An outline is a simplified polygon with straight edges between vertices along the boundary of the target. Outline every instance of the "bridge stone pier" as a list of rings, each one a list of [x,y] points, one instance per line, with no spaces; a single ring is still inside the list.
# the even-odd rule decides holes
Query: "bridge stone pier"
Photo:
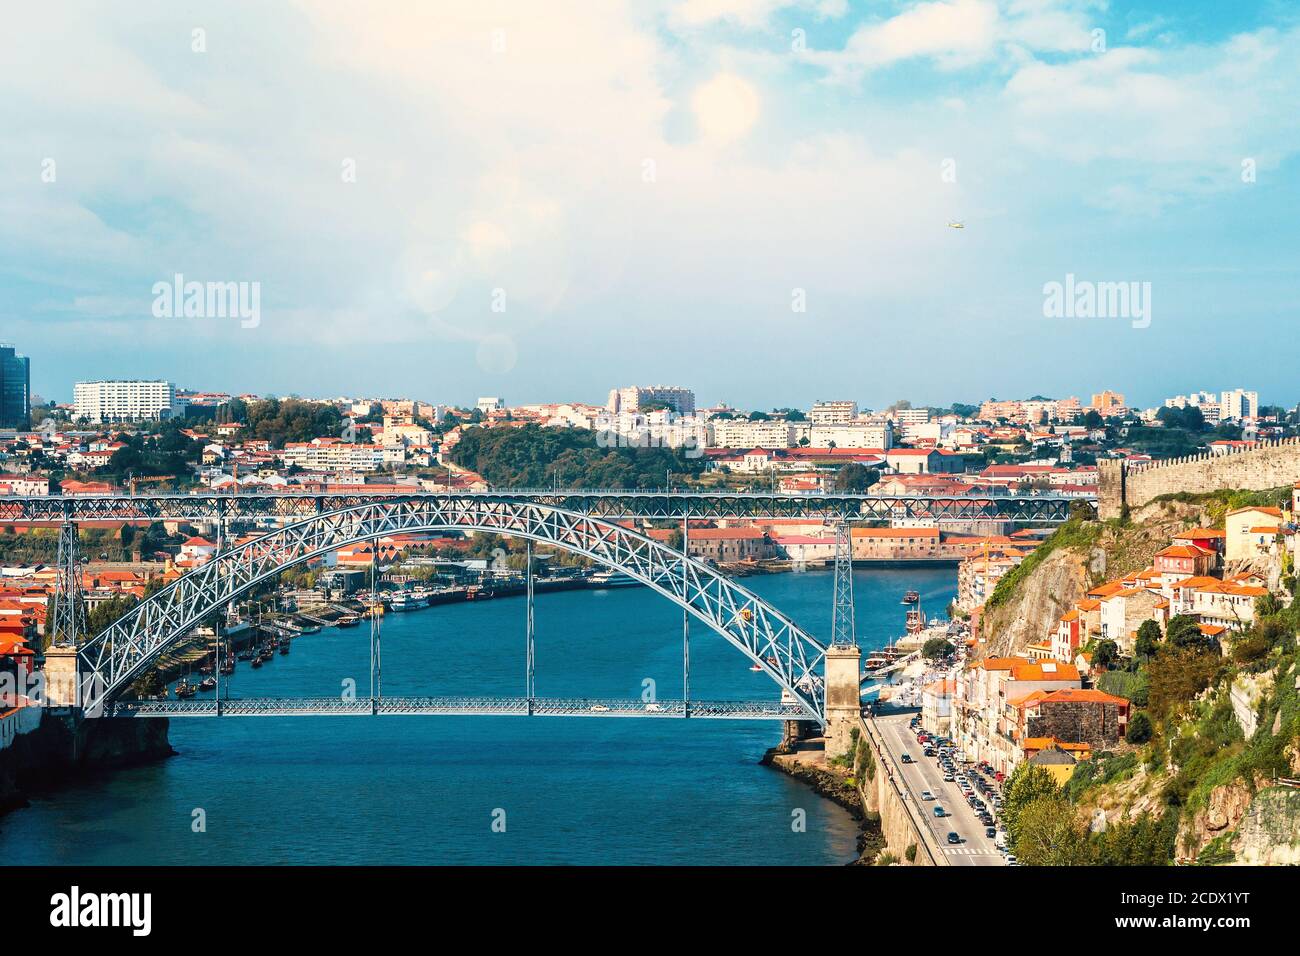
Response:
[[[68,645],[52,645],[45,650],[45,694],[49,706],[56,708],[79,706],[78,691],[79,684],[78,671],[78,651],[76,647]]]
[[[825,653],[825,712],[826,716],[825,747],[826,758],[830,759],[848,754],[852,745],[852,731],[860,725],[861,704],[860,699],[860,649],[855,645],[832,645]]]

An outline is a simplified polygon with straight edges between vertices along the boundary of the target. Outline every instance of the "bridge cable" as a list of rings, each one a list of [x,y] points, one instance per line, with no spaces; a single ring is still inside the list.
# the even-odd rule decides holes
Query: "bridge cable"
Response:
[[[684,603],[683,612],[683,695],[684,715],[690,717],[690,667],[689,644],[689,623],[690,615],[688,607],[689,601],[689,566],[689,506],[684,510],[683,521],[682,551],[683,599]]]
[[[215,646],[213,654],[214,666],[214,673],[216,681],[215,690],[215,696],[218,717],[221,715],[221,695],[222,691],[221,670],[221,616],[219,612],[214,620],[214,634]],[[224,547],[225,520],[219,513],[217,528],[217,547],[213,560],[220,562]],[[222,569],[219,562],[218,567],[218,588],[220,585],[220,573]]]
[[[535,638],[534,593],[532,542],[530,538],[526,542],[526,692],[529,716],[533,713],[535,693]]]

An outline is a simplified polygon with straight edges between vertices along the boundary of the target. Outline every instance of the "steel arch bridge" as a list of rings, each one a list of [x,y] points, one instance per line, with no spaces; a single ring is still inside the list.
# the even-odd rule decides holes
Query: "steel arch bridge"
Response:
[[[744,653],[788,693],[796,706],[783,708],[783,715],[825,722],[824,645],[759,597],[699,561],[622,525],[539,502],[520,499],[494,500],[473,494],[378,499],[309,517],[221,553],[146,599],[80,647],[79,666],[95,696],[86,702],[88,710],[110,703],[162,653],[210,614],[282,570],[357,542],[387,535],[440,530],[472,530],[511,535],[577,553],[636,579],[680,606]]]

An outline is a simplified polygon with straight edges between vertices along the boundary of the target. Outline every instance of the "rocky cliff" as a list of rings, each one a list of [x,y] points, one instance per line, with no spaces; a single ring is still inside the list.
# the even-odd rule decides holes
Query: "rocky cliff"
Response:
[[[983,614],[979,632],[988,640],[983,652],[985,656],[1000,656],[1022,652],[1027,645],[1043,639],[1065,613],[1095,585],[1146,568],[1175,533],[1212,520],[1204,503],[1163,501],[1139,510],[1128,524],[1087,522],[1068,525],[1058,532],[1062,537],[1040,545],[1047,553],[1003,595],[997,595]]]
[[[1004,656],[1021,651],[1028,645],[1042,639],[1071,606],[1086,594],[1090,581],[1085,557],[1069,549],[1055,550],[1038,564],[1020,583],[1008,600],[984,613],[980,625],[980,632],[986,639],[984,656]]]

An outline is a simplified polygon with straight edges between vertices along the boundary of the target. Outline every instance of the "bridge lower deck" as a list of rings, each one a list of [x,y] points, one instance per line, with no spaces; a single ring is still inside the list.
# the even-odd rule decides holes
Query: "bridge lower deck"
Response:
[[[338,716],[405,715],[456,716],[538,716],[736,719],[741,720],[815,720],[800,704],[769,701],[663,700],[572,698],[411,697],[353,698],[255,698],[124,701],[106,706],[104,716],[131,717]]]

